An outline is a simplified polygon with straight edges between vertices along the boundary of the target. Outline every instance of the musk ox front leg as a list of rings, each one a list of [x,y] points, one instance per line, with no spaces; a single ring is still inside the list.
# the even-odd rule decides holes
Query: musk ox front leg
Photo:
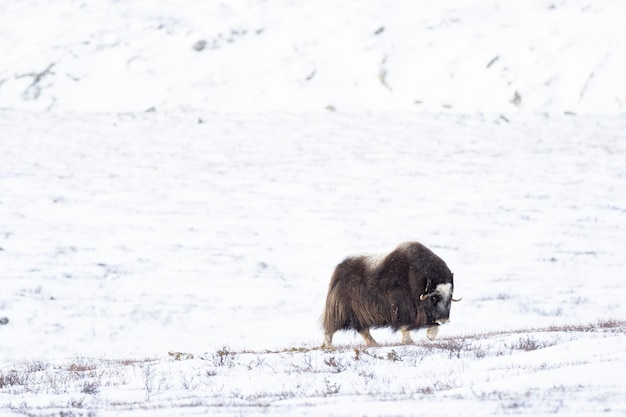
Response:
[[[431,326],[429,327],[428,327],[426,332],[428,340],[435,340],[438,334],[439,330],[439,326]]]
[[[414,342],[411,336],[410,331],[407,327],[403,327],[405,328],[401,328],[402,338],[402,344],[413,344]]]

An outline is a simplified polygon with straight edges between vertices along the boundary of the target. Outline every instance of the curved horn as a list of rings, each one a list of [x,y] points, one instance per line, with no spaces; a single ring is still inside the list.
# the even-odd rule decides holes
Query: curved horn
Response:
[[[457,299],[453,298],[452,299],[453,302],[457,302],[461,301],[463,297]]]
[[[420,295],[419,299],[421,300],[419,301],[423,301],[425,300],[431,296],[431,294],[427,294],[425,293],[421,295]]]

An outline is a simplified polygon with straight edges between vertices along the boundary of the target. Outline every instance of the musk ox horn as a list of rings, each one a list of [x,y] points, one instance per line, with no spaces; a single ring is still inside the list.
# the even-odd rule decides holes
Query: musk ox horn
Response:
[[[421,295],[420,295],[419,299],[421,300],[419,301],[423,301],[425,300],[431,296],[431,294],[427,294],[425,293]]]
[[[457,299],[453,298],[452,299],[453,302],[457,302],[461,301],[463,297],[461,297]]]

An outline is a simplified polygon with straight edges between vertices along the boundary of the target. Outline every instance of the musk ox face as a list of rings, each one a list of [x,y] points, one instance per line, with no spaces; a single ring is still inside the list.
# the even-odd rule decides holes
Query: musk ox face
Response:
[[[420,298],[425,304],[424,308],[426,311],[428,325],[441,325],[447,323],[449,320],[452,298],[452,283],[446,283],[442,284],[438,284],[435,288],[435,290],[427,294],[423,294]]]
[[[417,242],[405,242],[386,255],[364,255],[348,257],[336,267],[330,282],[325,309],[322,319],[325,333],[324,348],[331,348],[333,334],[339,330],[354,330],[361,334],[368,345],[377,345],[369,332],[372,327],[389,327],[396,331],[401,330],[403,343],[411,343],[410,330],[426,327],[428,338],[435,339],[439,326],[449,321],[451,302],[456,300],[452,297],[454,287],[452,274],[444,261],[425,246]]]

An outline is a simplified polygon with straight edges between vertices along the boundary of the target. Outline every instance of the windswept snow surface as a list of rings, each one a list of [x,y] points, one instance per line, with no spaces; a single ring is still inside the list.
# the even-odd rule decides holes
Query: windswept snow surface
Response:
[[[167,359],[135,361],[127,360],[111,361],[81,358],[49,362],[39,360],[15,365],[4,376],[9,383],[0,393],[0,407],[12,412],[33,415],[167,416],[172,415],[318,415],[339,416],[388,415],[419,416],[424,415],[451,416],[519,414],[536,415],[622,415],[626,410],[624,372],[624,321],[617,328],[608,323],[593,326],[509,334],[485,335],[423,343],[411,346],[390,346],[378,348],[357,348],[328,352],[298,348],[275,352],[234,352],[224,348],[196,357],[182,353],[173,354]]]
[[[623,415],[626,411],[626,303],[626,120],[623,115],[626,96],[626,1],[470,1],[428,2],[244,0],[230,2],[114,0],[0,1],[0,415],[243,415],[429,415],[540,414]],[[348,332],[335,335],[338,351],[322,352],[319,321],[329,278],[336,264],[351,253],[386,253],[405,240],[420,240],[444,259],[455,274],[455,296],[464,298],[453,306],[451,322],[440,329],[441,341],[429,342],[417,331],[415,346],[397,346],[400,336],[383,329],[372,331],[382,348],[363,350],[361,338]]]
[[[285,414],[318,412],[349,416],[348,403],[360,402],[353,415],[412,414],[425,394],[433,411],[442,393],[447,401],[459,390],[460,409],[497,397],[486,413],[497,413],[505,398],[509,412],[577,411],[580,400],[585,411],[624,410],[624,324],[614,332],[556,333],[543,348],[541,332],[529,332],[533,353],[520,356],[509,354],[500,364],[497,352],[524,337],[519,329],[577,325],[626,317],[623,277],[626,248],[626,145],[622,138],[626,123],[621,117],[528,116],[444,115],[406,113],[355,115],[335,113],[197,114],[161,115],[157,113],[113,116],[1,113],[2,151],[0,157],[1,209],[2,314],[11,320],[1,328],[0,356],[5,373],[33,360],[53,361],[50,369],[62,369],[58,362],[75,358],[165,358],[170,350],[212,359],[194,363],[193,371],[156,362],[159,378],[170,381],[159,397],[147,388],[141,365],[125,370],[139,380],[123,402],[126,378],[115,377],[116,395],[87,400],[85,406],[120,411],[119,404],[130,413],[145,407],[182,407],[175,386],[192,377],[204,382],[192,391],[198,407],[220,404],[222,413],[239,413],[242,405],[261,414],[268,405],[287,398]],[[325,371],[306,371],[288,396],[279,394],[289,375],[281,366],[310,369],[331,360],[332,354],[315,351],[292,358],[283,352],[278,364],[250,368],[245,364],[270,361],[263,351],[320,346],[322,336],[318,321],[333,267],[348,253],[390,251],[398,242],[414,239],[424,242],[447,261],[456,276],[455,293],[464,299],[453,306],[451,322],[439,331],[444,339],[512,331],[515,340],[485,337],[487,346],[461,345],[459,359],[443,368],[449,375],[421,381],[457,352],[434,354],[403,346],[400,355],[414,358],[408,367],[377,365],[370,371],[355,367],[324,380]],[[72,404],[85,388],[42,402],[41,397],[7,387],[10,406],[33,413],[42,404]],[[222,347],[238,353],[234,374],[204,369]],[[336,337],[337,345],[360,346],[361,339],[343,332]],[[399,342],[399,336],[380,329],[373,334],[382,343]],[[333,358],[350,363],[351,348]],[[371,373],[375,389],[362,387]],[[433,368],[423,367],[418,357],[424,355]],[[372,353],[388,359],[388,349]],[[397,372],[406,375],[393,385]],[[543,409],[543,398],[554,406]],[[241,352],[260,352],[242,358]]]

